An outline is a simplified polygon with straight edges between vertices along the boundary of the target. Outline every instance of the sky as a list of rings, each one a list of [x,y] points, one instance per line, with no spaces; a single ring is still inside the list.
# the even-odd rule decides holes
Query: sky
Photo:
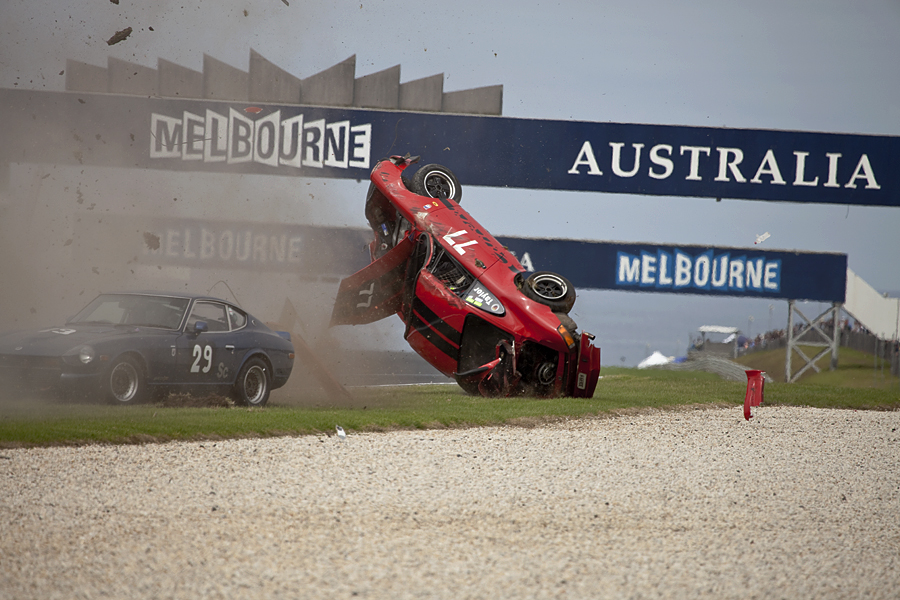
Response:
[[[0,87],[63,91],[66,58],[105,67],[108,56],[155,68],[159,58],[201,71],[204,53],[246,71],[251,48],[295,76],[306,77],[356,55],[356,77],[401,65],[401,83],[443,72],[445,92],[503,84],[503,115],[512,117],[900,135],[900,4],[896,0],[847,2],[788,0],[670,2],[666,0],[515,2],[306,2],[298,0],[196,0],[141,2],[131,0],[61,3],[56,0],[4,0],[0,5]],[[849,266],[880,292],[900,292],[900,208],[868,207],[524,190],[467,188],[466,208],[495,235],[751,247],[758,234],[769,233],[766,248],[848,253]],[[606,363],[635,364],[654,349],[669,355],[683,354],[690,336],[702,324],[732,325],[755,333],[787,324],[787,302],[581,290],[573,315],[582,328],[598,334]],[[366,224],[359,206],[365,189],[355,182],[311,181],[298,199],[296,179],[273,177],[241,183],[247,195],[265,195],[270,215],[292,214],[300,222],[361,227]],[[134,29],[129,39],[110,47],[105,40],[126,26]],[[399,337],[396,324],[383,326],[378,336]],[[175,194],[192,183],[172,177]],[[110,188],[92,180],[98,193]]]

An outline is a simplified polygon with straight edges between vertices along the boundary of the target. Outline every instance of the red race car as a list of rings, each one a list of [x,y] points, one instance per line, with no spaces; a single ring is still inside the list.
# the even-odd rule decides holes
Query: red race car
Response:
[[[466,392],[488,396],[559,396],[592,397],[599,377],[601,351],[591,343],[595,336],[578,330],[568,314],[575,301],[575,290],[565,277],[551,272],[536,272],[526,277],[521,263],[460,206],[461,186],[451,171],[439,165],[425,165],[410,180],[403,176],[404,170],[419,158],[406,156],[381,160],[373,169],[364,212],[375,235],[370,245],[371,264],[341,282],[333,310],[331,325],[371,323],[396,313],[406,325],[405,338],[411,347],[442,373],[455,379]]]

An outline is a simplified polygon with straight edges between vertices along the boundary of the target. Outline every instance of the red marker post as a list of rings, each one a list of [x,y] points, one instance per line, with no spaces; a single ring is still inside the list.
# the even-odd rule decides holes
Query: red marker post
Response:
[[[757,370],[745,370],[748,380],[748,382],[744,405],[744,414],[745,420],[749,420],[752,416],[751,411],[751,407],[760,406],[763,400],[764,376],[765,371]]]

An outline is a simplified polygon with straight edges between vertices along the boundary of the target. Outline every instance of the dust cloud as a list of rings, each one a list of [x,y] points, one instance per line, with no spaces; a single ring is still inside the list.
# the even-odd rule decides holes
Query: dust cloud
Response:
[[[357,226],[358,243],[339,246],[308,233],[332,223],[334,231],[355,220],[364,226],[363,207],[366,185],[270,176],[170,172],[122,168],[10,163],[0,194],[0,250],[5,259],[0,264],[0,331],[59,326],[101,292],[142,290],[207,294],[232,301],[275,329],[291,332],[297,344],[305,342],[325,367],[357,397],[364,392],[355,386],[445,379],[404,346],[402,323],[395,318],[367,326],[328,328],[331,310],[340,279],[351,272],[340,268],[364,257],[365,230]],[[272,393],[272,404],[325,406],[348,401],[323,393],[322,374],[312,365],[302,363],[299,352],[291,379],[285,387]],[[290,245],[291,236],[298,237],[294,254],[278,251]],[[201,252],[202,235],[217,242]],[[269,240],[260,253],[255,240]]]
[[[47,124],[37,115],[15,115],[23,139],[7,134],[4,147],[16,149],[43,139],[66,151],[66,164],[16,162],[13,149],[0,153],[0,332],[61,325],[101,292],[142,290],[209,294],[232,301],[263,321],[302,338],[339,381],[350,386],[387,383],[400,377],[410,381],[444,379],[409,349],[402,339],[402,324],[394,318],[373,325],[328,329],[331,308],[340,279],[351,272],[336,265],[351,263],[364,253],[363,242],[339,246],[322,236],[309,243],[310,228],[365,229],[363,205],[367,183],[295,177],[169,171],[96,165],[92,151],[114,158],[147,133],[128,129],[134,125],[93,122]],[[106,65],[109,57],[155,68],[160,57],[191,69],[200,69],[204,51],[243,70],[249,48],[239,42],[222,46],[221,39],[245,40],[250,27],[284,18],[285,4],[244,9],[166,1],[141,5],[96,4],[76,10],[44,0],[37,3],[15,4],[8,8],[9,23],[31,23],[13,30],[19,43],[8,45],[0,75],[5,85],[62,91],[66,80],[65,57],[92,65]],[[272,402],[320,404],[327,401],[314,368],[296,359],[294,373],[285,388],[273,392]],[[290,37],[290,56],[316,56],[304,46],[304,36]],[[172,24],[204,23],[213,11],[218,19],[216,27],[176,27]],[[306,9],[304,22],[313,23],[316,16]],[[38,26],[33,17],[39,13],[48,27]],[[99,131],[112,131],[116,137],[101,136]]]

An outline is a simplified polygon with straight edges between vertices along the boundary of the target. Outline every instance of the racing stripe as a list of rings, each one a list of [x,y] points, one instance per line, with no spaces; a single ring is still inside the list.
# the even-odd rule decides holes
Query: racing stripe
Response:
[[[414,313],[411,324],[413,329],[420,334],[441,352],[455,361],[458,361],[459,350],[439,334],[420,318],[418,314]]]
[[[459,347],[460,333],[448,325],[417,298],[414,302],[410,325],[414,329],[439,350],[457,362],[459,355]]]
[[[461,340],[461,333],[445,322],[416,296],[413,303],[413,310],[419,314],[427,325],[433,328],[458,347]]]

